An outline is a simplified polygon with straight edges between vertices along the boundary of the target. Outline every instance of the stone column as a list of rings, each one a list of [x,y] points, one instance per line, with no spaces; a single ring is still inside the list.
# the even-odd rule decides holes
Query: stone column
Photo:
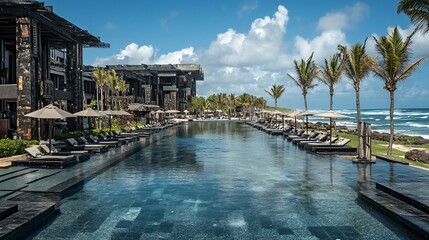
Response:
[[[39,33],[37,27],[37,22],[26,17],[16,19],[16,65],[17,87],[17,129],[19,136],[23,139],[29,139],[37,137],[37,121],[28,117],[23,116],[37,109],[37,98],[40,98],[40,94],[37,94],[36,81],[36,60],[38,47]]]
[[[152,89],[151,85],[143,85],[143,89],[144,93],[143,95],[144,99],[144,103],[147,104],[151,104],[151,97]]]

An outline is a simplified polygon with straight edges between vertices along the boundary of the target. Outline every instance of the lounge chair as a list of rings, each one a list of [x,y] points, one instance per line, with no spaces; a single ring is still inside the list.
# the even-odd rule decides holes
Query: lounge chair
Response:
[[[66,167],[71,166],[77,163],[77,159],[76,156],[72,155],[61,156],[55,155],[42,155],[42,154],[37,147],[33,146],[29,147],[24,150],[28,153],[28,158],[24,160],[18,160],[12,161],[12,165],[15,166],[26,166],[49,167],[57,167],[62,168]]]
[[[67,147],[63,147],[62,149],[67,150],[86,150],[92,152],[99,153],[103,153],[108,151],[108,147],[106,145],[96,144],[87,144],[83,145],[78,143],[75,139],[71,138],[67,138],[69,139],[65,139],[65,143],[69,144],[68,145]]]
[[[55,156],[64,156],[73,155],[77,157],[77,161],[82,162],[90,159],[90,154],[89,152],[85,150],[79,151],[78,150],[74,151],[61,151],[56,148],[52,145],[51,148],[51,154]],[[49,153],[50,149],[48,145],[44,144],[41,143],[40,146],[45,152]]]
[[[304,137],[292,138],[292,142],[293,144],[297,144],[298,142],[311,140],[312,141],[317,140],[317,136],[320,134],[317,132],[313,132],[313,133],[308,136],[309,137]]]
[[[105,141],[101,140],[101,141],[94,138],[89,137],[89,140],[82,136],[77,139],[78,143],[85,145],[96,144],[104,145],[108,147],[117,147],[121,146],[121,143],[118,141]]]
[[[305,134],[305,130],[299,130],[296,134],[292,134],[287,136],[287,140],[290,141],[295,138],[301,138],[306,136]]]
[[[319,140],[321,141],[311,142],[304,142],[302,147],[306,149],[311,150],[311,147],[316,146],[328,146],[333,144],[340,138],[336,137],[332,137],[332,138],[328,135],[326,135],[326,139],[325,141]]]
[[[113,137],[111,136],[100,132],[99,135],[101,140],[106,141],[118,141],[122,144],[128,144],[128,140],[124,138]]]
[[[334,143],[328,144],[330,143],[316,143],[308,144],[307,147],[308,150],[315,152],[321,151],[328,152],[331,150],[342,150],[339,148],[346,148],[344,147],[350,148],[349,146],[345,146],[352,140],[349,139],[344,138],[340,139]]]
[[[297,145],[302,148],[305,148],[307,144],[314,143],[329,143],[328,137],[329,139],[329,134],[321,134],[315,139],[317,140],[305,140],[298,142],[298,144]],[[332,138],[336,140],[338,138]]]

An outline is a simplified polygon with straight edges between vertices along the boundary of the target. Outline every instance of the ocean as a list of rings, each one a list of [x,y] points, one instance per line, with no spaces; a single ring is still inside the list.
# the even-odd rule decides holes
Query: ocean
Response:
[[[401,134],[421,136],[429,140],[429,108],[403,108],[401,109],[395,109],[394,116],[395,133],[403,133]],[[373,130],[381,132],[389,132],[390,124],[389,109],[362,109],[361,114],[362,120],[371,124]],[[357,128],[357,121],[356,110],[346,109],[342,109],[340,110],[335,110],[335,112],[353,117],[349,119],[337,119],[337,125],[344,125],[348,127]],[[316,121],[325,122],[329,122],[328,119],[313,117],[309,117],[309,121],[318,122]],[[322,110],[313,112],[327,112]]]

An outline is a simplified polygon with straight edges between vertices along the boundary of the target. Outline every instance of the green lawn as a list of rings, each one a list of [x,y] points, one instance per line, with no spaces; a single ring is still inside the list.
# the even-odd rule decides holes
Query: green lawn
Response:
[[[429,166],[425,164],[418,162],[412,161],[405,159],[404,154],[405,156],[405,152],[394,149],[393,148],[393,153],[389,157],[399,161],[406,162],[412,165],[418,166],[424,168],[429,169]],[[372,154],[386,156],[388,142],[376,140],[372,140]],[[353,147],[357,147],[358,143],[358,140],[356,135],[349,134],[343,133],[339,133],[339,136],[346,138],[351,139],[351,143],[347,144]],[[424,148],[428,148],[429,146],[427,145],[423,145],[421,146],[415,146],[413,147]]]
[[[272,111],[277,110],[281,112],[285,112],[285,113],[293,111],[293,109],[283,108],[278,108],[280,107],[275,108],[275,107],[268,106],[265,108],[264,109],[268,111]]]

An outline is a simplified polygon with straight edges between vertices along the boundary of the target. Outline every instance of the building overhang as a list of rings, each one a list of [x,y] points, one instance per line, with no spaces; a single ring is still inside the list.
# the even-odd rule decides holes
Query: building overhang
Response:
[[[2,0],[0,3],[0,14],[3,18],[12,17],[10,18],[28,17],[33,18],[42,24],[42,34],[50,38],[55,42],[55,40],[62,41],[70,41],[78,43],[85,47],[92,47],[107,48],[111,46],[107,43],[101,42],[100,38],[94,36],[87,31],[80,28],[63,18],[53,12],[51,7],[45,7],[44,3],[26,0]]]

